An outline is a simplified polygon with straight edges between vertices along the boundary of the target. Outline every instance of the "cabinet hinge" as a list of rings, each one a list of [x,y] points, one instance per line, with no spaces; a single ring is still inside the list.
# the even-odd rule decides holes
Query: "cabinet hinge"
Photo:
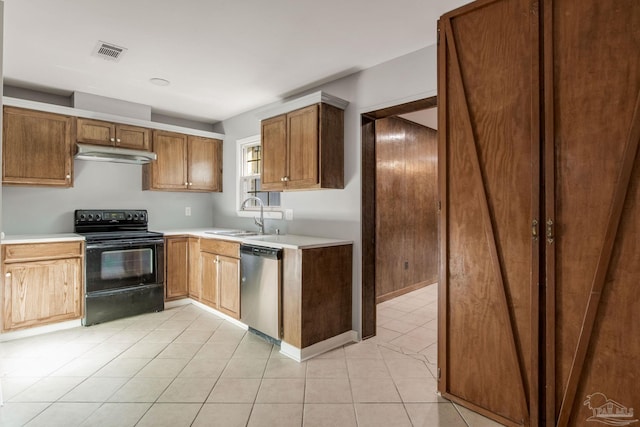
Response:
[[[534,241],[537,241],[538,239],[538,220],[536,219],[535,218],[532,222],[532,237]]]
[[[440,40],[440,28],[438,28],[437,31],[437,43],[439,46]]]
[[[438,367],[437,372],[437,379],[440,380],[441,378],[441,368]]]
[[[438,211],[442,210],[441,209],[441,201],[438,201]]]

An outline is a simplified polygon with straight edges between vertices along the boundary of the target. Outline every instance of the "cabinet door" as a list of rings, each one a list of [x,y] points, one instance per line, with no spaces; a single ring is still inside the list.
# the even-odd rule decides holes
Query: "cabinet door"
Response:
[[[218,274],[217,263],[218,265],[217,255],[206,252],[200,252],[201,284],[201,298],[202,302],[214,308],[217,308],[218,300]]]
[[[186,237],[179,237],[175,238],[165,238],[165,258],[166,256],[165,266],[166,270],[165,275],[165,299],[170,300],[188,297],[189,291],[189,251],[188,243],[189,239]]]
[[[551,42],[545,45],[547,103],[545,122],[547,151],[546,168],[547,193],[545,222],[549,221],[550,239],[546,241],[547,293],[547,425],[568,426],[607,425],[635,425],[638,418],[631,408],[640,409],[640,296],[640,158],[637,153],[640,136],[640,65],[639,44],[640,2],[633,0],[610,0],[603,9],[601,2],[594,0],[561,0],[544,3],[549,18],[544,38]],[[621,52],[637,52],[630,56]]]
[[[151,167],[151,188],[157,189],[174,190],[183,190],[187,188],[187,135],[161,131],[153,131],[153,147],[158,159],[148,165]]]
[[[148,151],[150,150],[150,137],[151,133],[150,129],[135,126],[123,125],[118,124],[115,128],[115,145],[119,147]]]
[[[188,240],[188,247],[189,257],[188,261],[189,265],[189,283],[188,287],[189,297],[200,300],[201,296],[201,288],[202,290],[200,267],[200,239],[191,237]]]
[[[286,176],[286,188],[291,189],[299,189],[311,187],[318,184],[319,150],[318,105],[316,104],[287,114],[287,126],[288,170]]]
[[[78,118],[76,122],[76,130],[77,134],[76,138],[78,142],[96,145],[104,145],[111,146],[115,145],[115,124],[108,122],[82,118]]]
[[[218,263],[217,263],[219,283],[219,300],[218,309],[224,313],[238,319],[240,318],[240,276],[239,259],[222,256],[218,256]]]
[[[284,188],[284,179],[287,174],[287,115],[282,115],[261,121],[261,130],[262,162],[261,180],[262,190],[280,191]]]
[[[188,136],[188,190],[216,192],[222,191],[222,141],[215,139],[193,136]]]
[[[5,264],[4,271],[4,329],[9,330],[79,318],[82,314],[82,268],[81,259],[76,258],[51,261],[44,261],[10,264]]]
[[[72,128],[73,118],[61,115],[9,107],[4,107],[2,159],[3,171],[3,184],[14,184],[48,186],[69,187],[73,186],[72,175]]]
[[[539,110],[539,32],[540,20],[536,0],[497,0],[489,2],[475,2],[442,17],[440,21],[438,111],[440,195],[443,195],[440,228],[441,254],[439,304],[439,389],[444,396],[507,425],[538,426],[539,351],[538,346],[539,232],[533,221],[539,221],[539,155],[540,149]]]

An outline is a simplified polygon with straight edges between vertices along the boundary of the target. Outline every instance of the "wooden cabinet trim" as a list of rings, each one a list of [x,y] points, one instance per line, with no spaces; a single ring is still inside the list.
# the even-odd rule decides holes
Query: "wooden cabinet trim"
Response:
[[[208,239],[204,238],[206,239],[201,239],[200,248],[202,252],[207,252],[229,257],[236,258],[240,258],[240,243],[232,241],[223,240],[215,239]]]
[[[24,262],[42,260],[50,260],[84,256],[84,242],[78,241],[76,242],[33,243],[15,244],[6,244],[2,245],[2,257],[5,263],[9,263]]]

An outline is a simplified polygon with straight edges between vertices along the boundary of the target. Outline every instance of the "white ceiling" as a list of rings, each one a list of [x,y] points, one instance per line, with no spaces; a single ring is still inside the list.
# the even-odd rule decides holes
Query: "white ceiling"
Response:
[[[4,33],[4,77],[7,84],[64,95],[79,91],[149,105],[157,113],[208,122],[215,122],[278,100],[292,93],[372,66],[434,44],[436,40],[436,21],[440,15],[469,1],[463,0],[193,0],[5,0]],[[90,56],[99,40],[128,48],[118,63]],[[171,80],[170,87],[157,87],[148,81],[155,77]]]

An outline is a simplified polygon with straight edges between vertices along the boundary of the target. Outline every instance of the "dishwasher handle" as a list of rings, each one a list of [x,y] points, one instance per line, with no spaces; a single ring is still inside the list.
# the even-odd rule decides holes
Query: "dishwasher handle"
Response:
[[[244,255],[251,255],[259,257],[280,260],[282,259],[282,254],[283,250],[279,248],[268,247],[253,245],[241,244],[240,249],[241,256]]]

